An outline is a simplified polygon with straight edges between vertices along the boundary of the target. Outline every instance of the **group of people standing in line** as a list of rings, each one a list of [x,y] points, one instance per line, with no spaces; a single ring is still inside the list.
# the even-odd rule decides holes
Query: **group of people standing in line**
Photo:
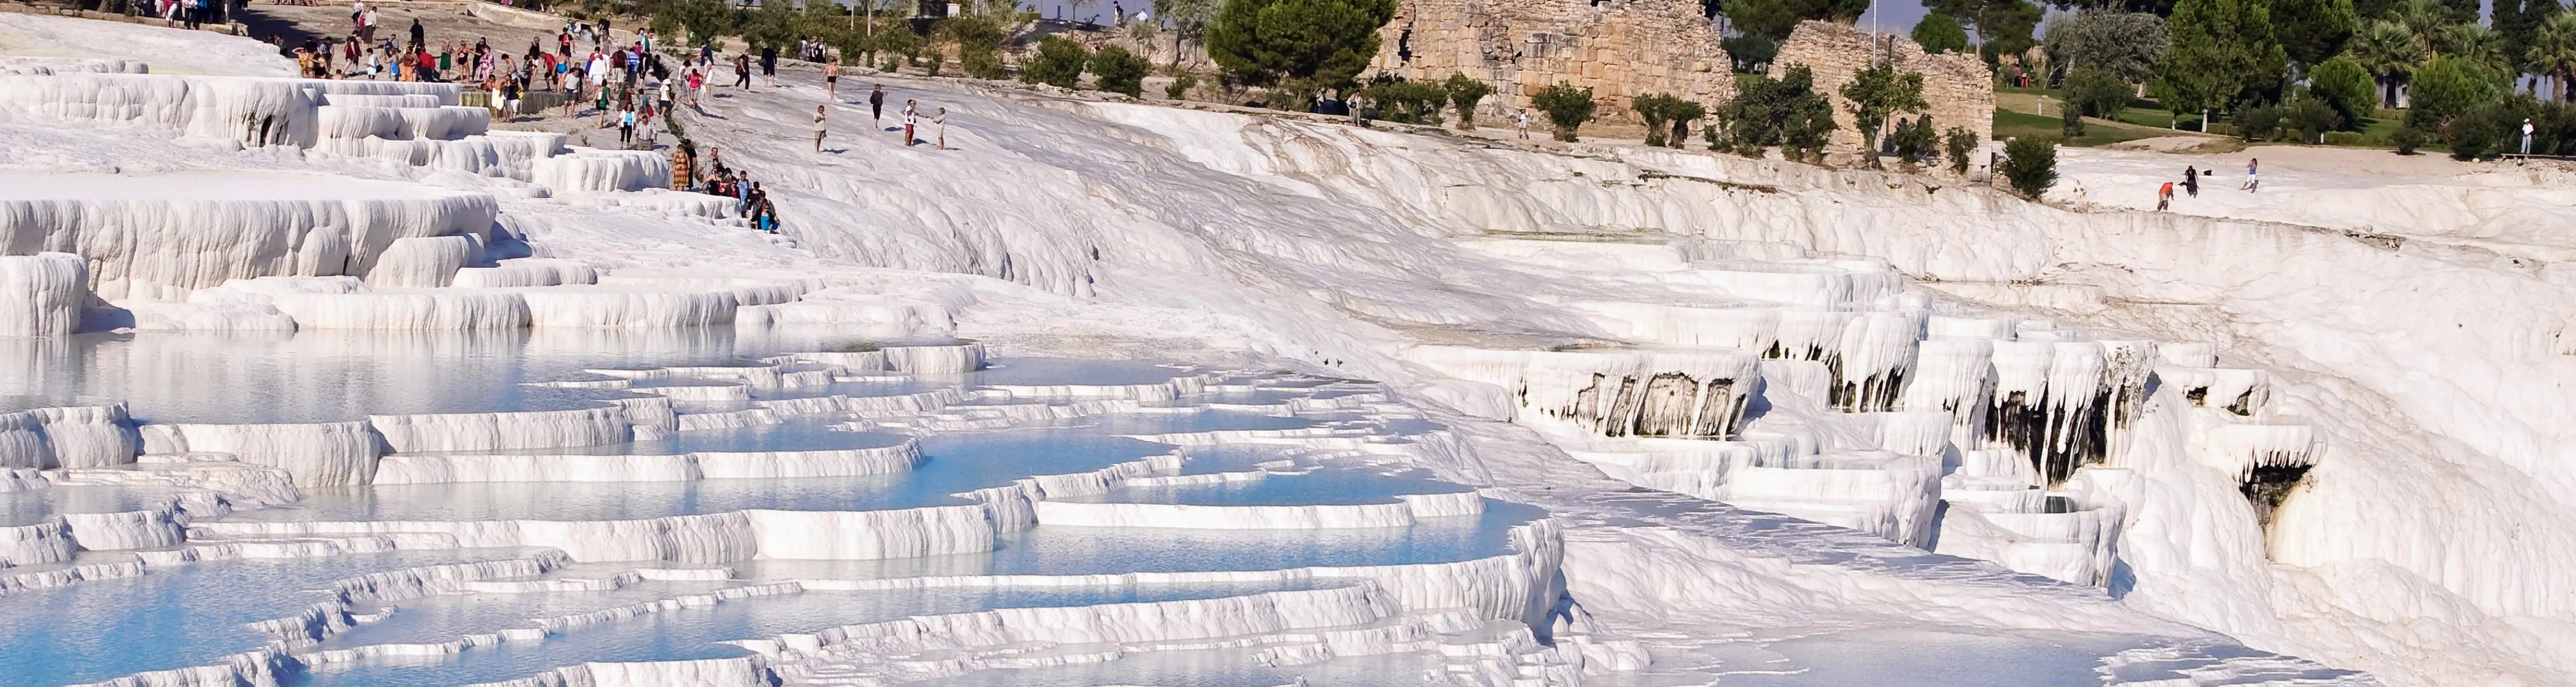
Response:
[[[2197,169],[2196,165],[2187,165],[2185,175],[2180,183],[2188,196],[2196,198],[2199,194],[2201,178],[2214,175],[2214,171],[2206,172]],[[2259,159],[2249,158],[2246,169],[2246,180],[2240,185],[2239,190],[2254,192],[2259,190]],[[2157,211],[2167,211],[2175,194],[2176,182],[2167,181],[2162,183],[2158,193]]]

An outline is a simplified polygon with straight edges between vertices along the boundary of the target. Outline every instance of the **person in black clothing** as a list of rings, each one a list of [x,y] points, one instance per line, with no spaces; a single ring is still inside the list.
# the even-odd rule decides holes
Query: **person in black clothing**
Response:
[[[2202,175],[2197,171],[2196,166],[2187,166],[2184,186],[2188,195],[2196,198],[2199,186],[2198,178]]]
[[[882,107],[886,99],[886,95],[881,84],[874,84],[868,99],[872,110],[872,121],[881,124],[882,114]]]
[[[751,79],[750,58],[747,54],[737,55],[734,66],[734,70],[737,76],[734,88],[749,88]]]
[[[410,44],[413,49],[418,50],[425,45],[425,29],[418,18],[414,18],[409,29]]]
[[[776,46],[767,46],[762,48],[760,66],[764,84],[771,87],[776,87],[775,70],[778,53]]]

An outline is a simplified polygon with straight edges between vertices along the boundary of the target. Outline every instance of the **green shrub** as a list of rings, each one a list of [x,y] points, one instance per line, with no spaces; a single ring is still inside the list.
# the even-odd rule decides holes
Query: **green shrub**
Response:
[[[1090,57],[1089,50],[1079,43],[1059,36],[1050,36],[1040,42],[1036,56],[1023,66],[1021,77],[1023,81],[1046,84],[1068,89],[1078,88],[1079,78]]]
[[[2334,110],[2342,119],[2346,128],[2359,128],[2363,119],[2370,117],[2378,102],[2377,85],[2371,73],[2350,56],[2338,56],[2317,65],[2309,71],[2309,92]]]
[[[1707,114],[1707,109],[1697,101],[1681,100],[1671,106],[1668,112],[1671,130],[1668,139],[1668,146],[1674,148],[1682,148],[1687,138],[1687,130],[1691,122],[1704,118]]]
[[[2205,133],[2221,136],[2233,137],[2237,135],[2237,130],[2234,125],[2225,123],[2207,124]]]
[[[1392,122],[1433,125],[1440,124],[1440,110],[1447,100],[1448,92],[1437,86],[1394,78],[1373,83],[1356,94],[1377,106],[1377,118]]]
[[[2061,134],[2070,139],[2080,137],[2086,133],[2085,124],[2077,107],[2061,107]]]
[[[2363,136],[2360,132],[2338,131],[2324,134],[2324,141],[2325,145],[2342,146],[2358,146],[2363,144]]]
[[[1761,74],[1767,70],[1776,57],[1779,45],[1770,38],[1755,33],[1742,36],[1722,39],[1721,46],[1729,57],[1732,69],[1739,74]]]
[[[1475,111],[1481,99],[1492,93],[1492,87],[1484,82],[1466,77],[1463,73],[1453,73],[1441,86],[1447,91],[1448,100],[1457,112],[1460,129],[1472,129]]]
[[[2454,118],[2444,130],[2443,139],[2455,159],[2471,160],[2520,150],[2521,137],[2520,124],[2527,116],[2537,120],[2538,103],[2527,96],[2517,96],[2480,105]]]
[[[2421,130],[2411,126],[2401,128],[2390,136],[2390,141],[2399,155],[2414,155],[2421,146],[2427,142],[2428,137],[2426,133]]]
[[[2248,141],[2270,140],[2276,137],[2283,121],[2284,111],[2277,106],[2257,105],[2249,102],[2239,105],[2233,113],[2231,120],[2240,137]]]
[[[1000,47],[1007,37],[1001,26],[989,18],[980,16],[961,16],[940,21],[936,32],[957,41],[961,66],[969,76],[980,79],[996,80],[1008,77],[1008,70],[999,54]]]
[[[1120,46],[1112,45],[1103,48],[1089,59],[1089,71],[1094,74],[1096,86],[1099,90],[1123,94],[1133,98],[1141,98],[1142,82],[1150,67],[1145,59]]]
[[[1184,73],[1177,77],[1165,87],[1165,98],[1173,100],[1179,100],[1185,98],[1188,92],[1196,87],[1198,80],[1194,75]]]
[[[2443,123],[2497,98],[2498,80],[2487,68],[2473,61],[2454,57],[2437,57],[2415,73],[2408,87],[2410,98],[2409,122],[2428,130],[2438,130]]]
[[[1937,157],[1940,153],[1940,135],[1928,113],[1909,121],[1899,121],[1888,137],[1888,143],[1900,161],[1910,164],[1916,164]]]
[[[1785,159],[1808,160],[1817,157],[1837,124],[1832,120],[1833,106],[1825,96],[1812,90],[1812,71],[1804,65],[1790,65],[1779,79],[1750,74],[1739,80],[1739,94],[1716,110],[1711,130],[1724,130],[1724,144],[1711,149],[1732,151],[1751,158],[1761,158],[1769,146],[1782,146]]]
[[[1545,113],[1555,128],[1557,141],[1576,142],[1578,128],[1593,118],[1597,108],[1591,88],[1578,89],[1567,85],[1559,84],[1543,90],[1533,98],[1533,106]]]
[[[2019,137],[2006,142],[2005,157],[1998,171],[2008,182],[2013,190],[2025,197],[2036,200],[2057,181],[2056,162],[2056,142],[2034,137]]]
[[[2125,109],[2135,90],[2134,86],[2124,82],[2108,71],[2087,68],[2077,70],[2066,79],[2065,102],[2069,108],[2078,111],[2083,115],[2102,119],[2117,120]]]
[[[1966,174],[1972,161],[1970,156],[1974,153],[1980,143],[1978,133],[1963,127],[1952,127],[1948,131],[1944,141],[1945,152],[1953,173]]]
[[[2341,113],[2320,98],[2309,97],[2283,105],[2283,116],[2289,125],[2297,128],[2301,133],[2301,142],[2321,142],[2324,134],[2341,128],[2344,123]]]
[[[1651,147],[1665,147],[1668,143],[1668,131],[1675,108],[1688,102],[1667,94],[1652,94],[1633,98],[1631,107],[1643,121],[1646,130],[1644,144]]]
[[[1689,122],[1705,116],[1705,108],[1696,102],[1665,94],[1658,94],[1633,101],[1632,105],[1644,121],[1646,145],[1654,147],[1678,147],[1687,137]],[[1648,98],[1656,101],[1649,105]]]

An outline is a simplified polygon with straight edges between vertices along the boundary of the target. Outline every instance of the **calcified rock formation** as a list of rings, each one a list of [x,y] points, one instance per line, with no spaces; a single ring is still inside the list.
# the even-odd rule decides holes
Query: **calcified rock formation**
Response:
[[[1497,86],[1496,97],[1484,101],[1480,118],[1488,122],[1506,122],[1505,114],[1528,105],[1532,96],[1552,84],[1592,89],[1607,117],[1630,118],[1629,102],[1639,95],[1668,94],[1714,106],[1733,95],[1732,65],[1719,43],[1722,38],[1697,4],[1672,0],[1615,0],[1603,3],[1573,0],[1403,0],[1389,24],[1381,30],[1381,49],[1370,66],[1376,73],[1400,76],[1415,81],[1438,81],[1459,73]]]

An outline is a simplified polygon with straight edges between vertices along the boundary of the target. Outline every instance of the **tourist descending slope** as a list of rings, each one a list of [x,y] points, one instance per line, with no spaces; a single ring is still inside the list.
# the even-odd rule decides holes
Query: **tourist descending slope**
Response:
[[[932,119],[936,132],[936,144],[935,149],[946,150],[945,137],[945,121],[947,114],[946,108],[940,107]]]
[[[704,114],[702,101],[707,85],[707,79],[698,66],[688,67],[686,75],[687,83],[690,95],[690,103],[693,109],[697,110],[700,114]]]
[[[1524,108],[1518,111],[1516,118],[1516,126],[1519,140],[1529,140],[1529,128],[1531,121],[1531,114],[1528,109]]]
[[[751,78],[750,57],[747,53],[737,55],[734,62],[734,70],[737,78],[733,88],[748,89],[751,85]]]
[[[2200,174],[2195,166],[2187,166],[2184,181],[2184,187],[2188,196],[2196,198],[2198,194]]]
[[[2259,179],[2258,175],[2259,165],[2259,159],[2249,158],[2246,181],[2239,188],[2252,192],[2259,190]]]
[[[814,117],[814,148],[817,153],[822,152],[822,145],[827,133],[826,122],[827,116],[826,112],[827,106],[818,105]]]
[[[2158,192],[2158,199],[2156,211],[2160,212],[2167,211],[2174,195],[2174,181],[2163,182]]]
[[[764,46],[761,53],[760,66],[764,86],[774,88],[778,87],[778,83],[775,77],[775,72],[778,55],[777,46]]]
[[[840,60],[835,58],[825,63],[823,70],[827,92],[827,100],[836,99],[836,85],[840,70]]]
[[[881,84],[872,84],[872,90],[868,99],[871,107],[872,119],[872,126],[877,126],[881,128],[882,120],[882,107],[886,99],[886,94]]]

